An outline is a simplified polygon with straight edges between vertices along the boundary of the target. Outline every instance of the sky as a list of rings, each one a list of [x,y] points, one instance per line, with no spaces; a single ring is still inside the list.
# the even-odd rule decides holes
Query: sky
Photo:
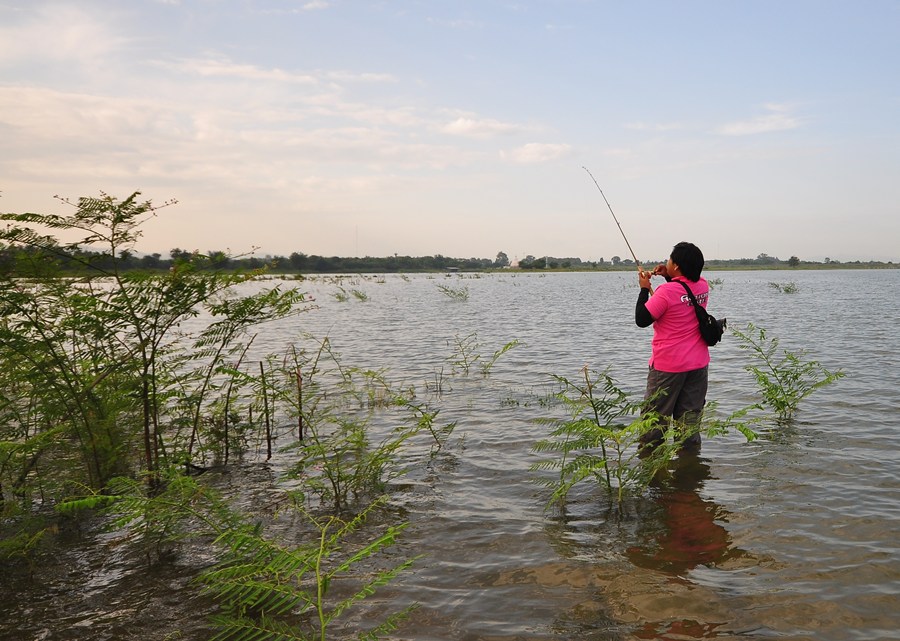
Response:
[[[0,0],[0,212],[67,213],[63,198],[108,194],[123,199],[137,191],[157,205],[176,199],[145,224],[137,251],[167,255],[172,248],[265,255],[497,257],[552,256],[597,260],[631,256],[604,196],[640,262],[664,259],[677,241],[692,241],[711,259],[755,258],[761,254],[785,259],[900,262],[900,6],[898,0],[384,0]]]

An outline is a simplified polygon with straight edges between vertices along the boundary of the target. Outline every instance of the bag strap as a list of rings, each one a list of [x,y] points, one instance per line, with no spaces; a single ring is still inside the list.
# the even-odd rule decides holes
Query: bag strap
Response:
[[[708,312],[700,305],[693,293],[687,284],[683,281],[674,281],[679,283],[683,286],[689,297],[695,310],[695,313],[700,321],[703,322],[704,318],[708,316]]]

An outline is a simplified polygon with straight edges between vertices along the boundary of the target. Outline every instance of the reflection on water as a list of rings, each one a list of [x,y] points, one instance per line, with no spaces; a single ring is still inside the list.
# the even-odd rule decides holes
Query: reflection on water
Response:
[[[747,633],[727,602],[714,588],[710,573],[720,576],[758,564],[752,554],[735,545],[727,529],[728,511],[709,498],[704,498],[704,485],[713,475],[709,459],[687,453],[672,461],[667,473],[660,474],[647,495],[628,498],[619,509],[611,505],[600,490],[579,496],[556,511],[547,526],[547,535],[562,556],[578,563],[568,571],[587,598],[559,616],[553,629],[567,629],[569,638],[590,639],[601,627],[609,635],[598,638],[685,639],[726,638]]]
[[[643,626],[633,631],[633,636],[638,639],[653,639],[659,641],[673,641],[687,639],[703,639],[720,638],[727,634],[721,631],[723,624],[719,623],[702,623],[691,620],[683,620],[669,623],[659,630],[655,623],[647,623]]]
[[[699,565],[714,566],[743,552],[731,549],[731,539],[722,522],[727,520],[727,512],[713,501],[701,498],[699,492],[710,475],[710,465],[699,456],[683,455],[672,462],[669,477],[657,483],[651,496],[657,509],[654,518],[643,518],[636,528],[638,543],[627,548],[627,559],[637,566],[681,576]]]

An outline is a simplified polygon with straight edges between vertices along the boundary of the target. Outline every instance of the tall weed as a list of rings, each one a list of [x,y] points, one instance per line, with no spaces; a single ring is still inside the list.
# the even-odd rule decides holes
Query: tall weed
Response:
[[[830,371],[814,360],[806,360],[806,351],[779,350],[779,339],[768,336],[766,330],[749,323],[744,330],[738,329],[732,330],[740,341],[738,347],[750,353],[757,364],[746,365],[745,369],[753,375],[762,394],[764,404],[773,409],[780,420],[790,420],[798,410],[800,403],[814,392],[842,378],[845,374],[840,370]]]

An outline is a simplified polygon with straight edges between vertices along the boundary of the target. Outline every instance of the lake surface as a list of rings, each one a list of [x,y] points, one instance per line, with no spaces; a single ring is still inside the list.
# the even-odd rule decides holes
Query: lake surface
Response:
[[[564,510],[545,510],[547,492],[533,482],[534,443],[548,434],[535,420],[559,414],[540,400],[555,389],[550,375],[578,378],[583,367],[610,371],[622,388],[639,394],[644,385],[652,330],[637,328],[632,320],[638,280],[632,273],[523,273],[314,278],[299,284],[315,298],[318,308],[289,321],[260,328],[256,349],[278,351],[304,333],[329,340],[344,365],[387,369],[387,378],[397,385],[414,385],[420,398],[441,411],[438,422],[458,421],[451,443],[426,470],[416,470],[396,484],[392,501],[410,525],[391,554],[423,557],[372,601],[375,609],[396,610],[416,601],[421,605],[391,638],[424,641],[699,639],[900,640],[900,333],[894,320],[893,298],[900,289],[900,270],[706,272],[714,283],[709,310],[736,328],[753,322],[792,351],[802,350],[830,370],[842,369],[846,376],[805,400],[790,427],[763,424],[763,437],[750,443],[735,433],[705,441],[700,455],[677,460],[677,483],[629,500],[616,512],[602,488],[585,486],[572,492]],[[87,531],[60,542],[57,570],[0,585],[0,639],[208,639],[207,608],[188,583],[207,557],[184,554],[153,567],[121,550],[114,533]],[[753,362],[734,336],[713,348],[708,399],[727,412],[760,400],[755,381],[744,368]],[[276,456],[269,464],[246,462],[238,480],[248,506],[271,495],[289,461]],[[499,358],[488,377],[474,370],[465,376],[450,364],[457,341],[472,336],[484,358],[514,339],[522,343]],[[467,300],[454,300],[438,286],[467,290]],[[770,283],[797,285],[795,293],[782,293]],[[338,300],[340,290],[362,294]]]

